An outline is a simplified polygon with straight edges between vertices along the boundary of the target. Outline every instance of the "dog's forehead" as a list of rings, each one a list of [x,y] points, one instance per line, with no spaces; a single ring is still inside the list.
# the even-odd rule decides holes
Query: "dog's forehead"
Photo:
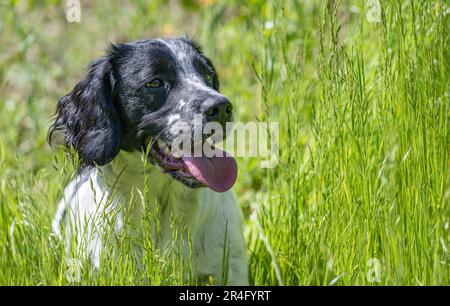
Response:
[[[191,44],[184,40],[178,39],[159,39],[158,41],[165,45],[172,53],[174,55],[178,62],[183,63],[181,64],[186,63],[191,61],[193,57],[197,56],[200,54],[198,52]]]
[[[182,39],[155,39],[153,40],[139,41],[132,44],[135,49],[136,58],[140,58],[143,56],[150,60],[166,62],[172,65],[176,64],[178,66],[187,69],[191,67],[193,62],[196,57],[201,57],[201,55],[197,49],[189,41]]]

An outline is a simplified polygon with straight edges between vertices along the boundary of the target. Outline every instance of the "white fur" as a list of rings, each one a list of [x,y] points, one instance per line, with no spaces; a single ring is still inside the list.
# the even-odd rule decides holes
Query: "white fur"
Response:
[[[186,102],[182,99],[180,99],[179,102],[179,107],[178,105],[179,109],[182,109],[186,104]]]
[[[168,124],[169,126],[175,122],[175,121],[180,119],[180,114],[171,114],[173,115],[169,115],[168,118]]]
[[[127,230],[123,215],[127,210],[134,224],[135,234],[139,235],[142,206],[138,194],[143,196],[146,177],[148,191],[144,201],[148,207],[154,208],[159,205],[159,217],[160,228],[151,233],[159,248],[164,249],[173,245],[171,222],[175,221],[180,228],[185,227],[189,230],[192,245],[193,263],[199,276],[212,276],[217,283],[221,283],[223,250],[226,227],[229,247],[229,260],[228,285],[248,285],[248,268],[245,241],[243,237],[241,211],[233,192],[217,193],[207,188],[191,189],[161,172],[154,166],[148,166],[149,170],[144,170],[142,154],[121,152],[110,164],[93,170],[84,176],[78,177],[66,187],[63,198],[59,204],[52,227],[58,236],[62,236],[60,224],[65,220],[66,237],[70,237],[71,231],[75,231],[73,236],[77,239],[78,249],[92,260],[93,265],[98,268],[100,264],[100,257],[105,233],[113,232],[109,221],[114,220],[114,227],[116,234]],[[188,236],[186,233],[181,239],[184,246],[181,251],[186,261],[189,257]],[[128,210],[120,205],[132,205],[131,193],[134,192],[134,205]]]

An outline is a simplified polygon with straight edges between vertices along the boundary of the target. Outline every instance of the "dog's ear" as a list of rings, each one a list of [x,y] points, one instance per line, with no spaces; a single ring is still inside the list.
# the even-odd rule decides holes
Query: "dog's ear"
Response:
[[[49,139],[52,143],[52,137],[55,131],[62,131],[64,136],[64,142],[66,147],[76,149],[82,165],[104,165],[111,161],[119,152],[121,143],[121,127],[120,118],[113,101],[114,81],[111,70],[112,68],[109,57],[104,57],[91,63],[88,74],[74,88],[70,93],[64,96],[59,100],[57,108],[56,119],[49,132]]]

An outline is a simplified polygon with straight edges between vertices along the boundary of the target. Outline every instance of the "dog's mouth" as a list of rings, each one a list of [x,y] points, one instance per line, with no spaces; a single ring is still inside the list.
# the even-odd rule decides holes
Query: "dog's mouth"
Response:
[[[145,147],[148,148],[148,157],[151,162],[157,164],[163,171],[184,184],[189,187],[194,188],[205,186],[217,192],[224,192],[230,189],[235,183],[237,176],[237,164],[235,159],[227,153],[214,147],[216,153],[213,157],[199,156],[193,154],[185,153],[184,151],[174,150],[167,144],[161,140],[147,137],[145,141]]]

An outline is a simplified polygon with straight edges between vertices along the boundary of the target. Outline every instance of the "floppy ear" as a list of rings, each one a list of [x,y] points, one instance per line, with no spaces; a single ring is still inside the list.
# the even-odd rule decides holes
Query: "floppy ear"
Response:
[[[73,147],[78,153],[82,165],[104,165],[111,161],[119,152],[121,143],[121,128],[120,117],[116,109],[112,100],[112,94],[114,87],[114,82],[111,70],[111,64],[108,57],[104,57],[91,63],[88,73],[85,78],[78,83],[70,93],[64,96],[59,100],[57,108],[56,120],[50,129],[49,140],[52,141],[52,136],[54,132],[59,130],[63,132],[65,145],[69,148]]]

